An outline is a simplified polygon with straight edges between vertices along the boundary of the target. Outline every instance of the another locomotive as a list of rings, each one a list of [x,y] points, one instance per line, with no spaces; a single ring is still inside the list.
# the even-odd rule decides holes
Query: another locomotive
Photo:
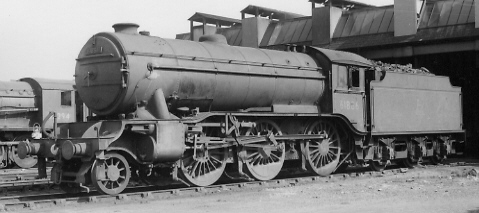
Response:
[[[19,141],[31,140],[31,136],[34,132],[41,137],[41,130],[50,131],[54,128],[52,121],[47,122],[42,125],[43,121],[49,114],[51,110],[57,112],[57,122],[76,122],[76,113],[74,85],[74,81],[53,80],[28,78],[24,78],[17,81],[4,82],[0,82],[0,169],[17,167],[24,168],[29,168],[34,166],[37,162],[36,157],[29,157],[24,159],[20,159],[17,154],[17,148]]]
[[[125,189],[132,175],[151,183],[166,184],[172,181],[180,181],[188,185],[205,186],[215,183],[222,175],[247,179],[268,180],[276,177],[282,169],[291,168],[306,170],[321,176],[327,176],[336,170],[349,164],[370,164],[375,170],[381,170],[390,162],[400,162],[409,167],[423,159],[438,162],[448,154],[456,152],[456,147],[463,142],[461,89],[450,85],[448,78],[434,75],[397,73],[372,69],[369,61],[357,54],[305,46],[295,46],[286,51],[281,51],[229,46],[221,35],[201,37],[200,42],[165,39],[137,33],[138,24],[115,24],[115,33],[106,32],[95,34],[85,45],[78,56],[75,76],[78,92],[85,103],[96,115],[91,121],[59,126],[51,138],[22,143],[19,147],[19,156],[38,155],[40,176],[45,176],[45,158],[56,160],[50,178],[68,192],[76,192],[92,184],[100,193],[117,194]]]

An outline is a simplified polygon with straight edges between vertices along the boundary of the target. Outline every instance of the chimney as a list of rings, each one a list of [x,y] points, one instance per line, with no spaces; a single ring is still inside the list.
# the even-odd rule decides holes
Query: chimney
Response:
[[[341,17],[342,13],[342,9],[328,5],[327,6],[312,9],[312,34],[313,38],[312,41],[312,45],[329,44],[332,39],[334,31]]]
[[[137,30],[139,27],[139,25],[134,23],[117,23],[112,26],[114,29],[116,33],[132,34],[134,35],[138,34]]]
[[[268,19],[263,18],[259,17],[249,17],[251,18],[246,18],[242,19],[242,46],[249,47],[259,47],[259,45],[271,21]]]
[[[400,36],[413,35],[417,33],[417,29],[418,25],[417,20],[417,0],[394,0],[394,36]]]

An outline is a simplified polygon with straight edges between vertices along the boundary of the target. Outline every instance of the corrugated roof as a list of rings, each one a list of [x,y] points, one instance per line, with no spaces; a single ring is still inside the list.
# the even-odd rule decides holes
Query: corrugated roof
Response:
[[[450,0],[448,1],[427,2],[425,10],[424,8],[421,18],[419,22],[419,29],[434,27],[450,26],[451,25],[471,23],[474,22],[474,0]]]
[[[394,15],[394,6],[387,6],[373,9],[344,12],[339,21],[339,22],[334,31],[333,38],[337,38],[363,35],[383,33],[394,32],[394,23],[393,19]],[[419,23],[419,29],[434,27],[441,27],[474,22],[474,0],[450,0],[446,1],[435,1],[427,2],[420,18]]]
[[[474,0],[438,0],[434,1],[428,1],[423,10],[419,21],[418,31],[415,35],[409,36],[394,37],[394,6],[379,7],[372,9],[345,11],[340,18],[333,34],[332,43],[321,47],[336,49],[343,49],[374,46],[424,40],[435,40],[473,36],[477,36],[474,26],[475,19]],[[261,43],[261,46],[279,45],[283,44],[294,43],[311,44],[311,17],[306,18],[282,21],[270,25]]]
[[[313,47],[312,48],[320,52],[326,56],[331,62],[339,64],[344,64],[355,65],[359,66],[368,67],[372,66],[371,62],[363,57],[359,55],[353,53],[335,50],[321,48]]]
[[[366,4],[364,3],[351,0],[333,0],[335,1],[329,0],[309,0],[309,2],[319,3],[320,4],[324,4],[331,3],[332,5],[333,6],[338,7],[340,8],[354,5],[355,6],[349,8],[354,9],[372,8],[377,6]]]
[[[475,23],[470,23],[468,24],[447,26],[443,27],[427,28],[418,30],[418,32],[414,35],[406,36],[394,37],[393,33],[373,34],[362,36],[351,37],[347,37],[335,39],[330,44],[324,45],[320,46],[324,48],[335,49],[348,49],[379,46],[390,45],[405,43],[421,42],[426,41],[438,41],[446,39],[465,39],[469,37],[479,37],[479,32],[475,28]]]
[[[221,28],[217,29],[217,34],[221,34],[225,36],[229,45],[240,46],[241,46],[242,40],[242,28],[240,27],[233,27],[229,28]]]
[[[337,25],[333,34],[333,38],[338,38],[381,33],[393,32],[394,28],[393,15],[394,14],[393,7],[383,7],[372,10],[360,10],[352,12],[344,12]],[[302,18],[282,21],[272,24],[274,28],[268,28],[260,46],[277,45],[291,43],[298,43],[311,42],[312,24],[311,17],[304,17]]]
[[[248,5],[247,7],[242,10],[241,9],[241,13],[247,14],[264,17],[269,17],[273,19],[283,20],[286,19],[292,19],[300,17],[304,17],[304,15],[288,12],[278,10],[259,6],[252,5]]]
[[[224,26],[231,26],[241,24],[241,21],[242,20],[225,17],[208,14],[204,13],[196,12],[193,16],[188,19],[190,21],[200,22],[201,23],[206,22],[207,24],[211,24],[215,25],[218,24]]]
[[[266,31],[260,44],[260,46],[276,45],[281,44],[294,43],[298,43],[307,40],[308,38],[311,39],[310,35],[312,30],[312,21],[310,16],[301,18],[283,21],[270,24]]]
[[[394,7],[383,7],[372,10],[364,10],[349,12],[344,12],[339,21],[337,25],[333,34],[333,38],[337,38],[355,36],[380,33],[393,32],[394,28],[393,16],[394,14]]]
[[[181,33],[183,34],[178,34],[176,35],[176,39],[183,40],[190,40],[191,38],[191,37],[190,33]]]

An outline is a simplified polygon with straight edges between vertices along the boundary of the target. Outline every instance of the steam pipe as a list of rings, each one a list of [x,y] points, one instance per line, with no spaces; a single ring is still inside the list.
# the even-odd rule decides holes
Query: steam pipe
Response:
[[[153,95],[150,102],[154,105],[152,106],[151,110],[151,114],[157,118],[158,119],[170,119],[170,113],[169,113],[167,104],[165,99],[164,92],[161,90],[163,89],[157,89]]]

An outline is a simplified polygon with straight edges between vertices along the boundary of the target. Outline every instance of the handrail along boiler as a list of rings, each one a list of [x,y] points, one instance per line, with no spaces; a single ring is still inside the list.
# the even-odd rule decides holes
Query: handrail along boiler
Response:
[[[22,143],[19,148],[21,156],[37,155],[45,166],[44,159],[54,160],[51,178],[68,192],[75,192],[92,185],[100,192],[113,195],[123,191],[132,176],[153,184],[167,184],[173,181],[180,181],[188,185],[203,186],[213,184],[223,175],[233,178],[268,180],[276,177],[282,169],[291,168],[306,170],[321,176],[327,176],[336,170],[351,164],[369,164],[376,170],[382,170],[388,162],[398,162],[410,166],[420,160],[440,161],[448,154],[457,153],[464,137],[460,88],[451,86],[447,77],[431,75],[385,72],[372,69],[369,61],[357,54],[305,46],[292,46],[286,51],[281,51],[229,46],[225,38],[219,35],[201,37],[200,42],[166,39],[137,33],[138,24],[114,24],[115,32],[99,33],[90,38],[81,51],[77,60],[75,78],[78,92],[84,102],[96,116],[87,122],[69,123],[58,127],[56,137]]]

